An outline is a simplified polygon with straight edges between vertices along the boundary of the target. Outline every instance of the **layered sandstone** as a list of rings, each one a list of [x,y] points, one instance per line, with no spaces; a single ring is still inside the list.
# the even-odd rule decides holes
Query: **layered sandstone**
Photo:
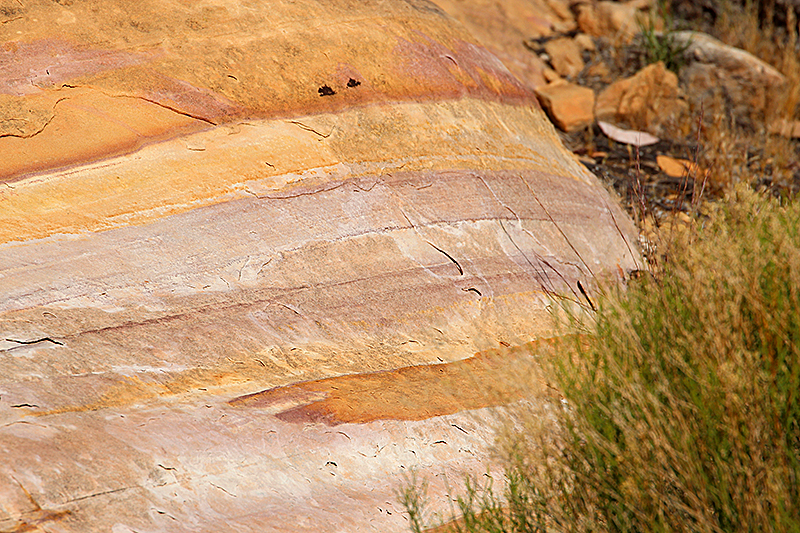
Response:
[[[430,472],[480,471],[490,433],[481,408],[519,397],[517,390],[461,396],[467,368],[477,381],[494,384],[510,380],[509,368],[533,368],[523,344],[552,334],[547,306],[557,297],[585,303],[576,287],[637,267],[632,226],[603,188],[561,145],[531,92],[457,22],[429,2],[178,2],[11,2],[0,32],[0,530],[115,531],[287,531],[402,530],[407,526],[393,495],[411,467]],[[397,404],[403,390],[438,397],[430,402]],[[337,395],[333,378],[343,379],[349,393]]]

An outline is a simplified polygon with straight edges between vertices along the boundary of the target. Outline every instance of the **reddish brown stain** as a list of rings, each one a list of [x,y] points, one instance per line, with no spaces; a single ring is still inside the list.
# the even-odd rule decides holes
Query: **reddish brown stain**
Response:
[[[291,74],[290,79],[265,81],[255,77],[258,71],[225,76],[225,81],[235,80],[234,87],[212,79],[221,76],[209,63],[204,65],[210,79],[187,80],[164,70],[163,61],[185,62],[188,58],[166,56],[164,51],[137,53],[75,45],[65,40],[46,39],[25,43],[7,43],[0,51],[0,92],[28,100],[48,89],[59,89],[58,99],[46,115],[36,119],[40,127],[21,136],[10,130],[7,135],[24,138],[25,147],[7,146],[7,150],[21,154],[0,170],[0,177],[9,182],[34,173],[131,153],[148,144],[187,134],[209,126],[240,120],[300,116],[326,112],[335,113],[349,108],[380,103],[412,101],[443,101],[467,97],[538,107],[537,101],[533,94],[507,70],[499,60],[483,47],[457,39],[446,45],[416,30],[419,39],[412,41],[397,36],[394,48],[389,44],[385,63],[373,61],[359,69],[350,62],[365,62],[357,57],[331,65],[319,64],[312,71]],[[144,131],[136,131],[135,120],[122,114],[115,116],[99,116],[90,98],[100,101],[107,97],[139,99],[144,113],[148,113],[147,102],[178,115],[155,117]],[[87,103],[82,109],[74,104],[70,82],[89,91],[83,96]],[[10,108],[6,111],[11,119],[21,119]],[[183,124],[193,118],[197,124]],[[58,150],[68,144],[71,150]]]
[[[436,99],[457,98],[467,96],[511,103],[528,102],[535,106],[537,101],[532,92],[511,74],[501,62],[485,48],[468,42],[458,41],[452,49],[418,32],[420,40],[414,42],[399,38],[399,44],[395,48],[397,78],[406,79],[412,96],[421,96],[425,94],[436,95]],[[414,95],[414,84],[420,94]]]
[[[55,511],[39,509],[31,513],[27,514],[25,519],[20,520],[13,528],[1,531],[4,533],[22,533],[34,531],[42,531],[41,525],[48,522],[58,521],[72,514],[70,511]]]
[[[185,81],[171,77],[151,69],[147,69],[147,78],[142,87],[140,97],[179,113],[213,124],[221,124],[252,114],[242,106],[209,89],[195,86]]]
[[[147,61],[151,56],[147,54],[115,50],[95,49],[77,46],[65,40],[53,39],[43,39],[30,42],[8,42],[0,46],[0,93],[14,95],[27,95],[78,77],[138,64]]]
[[[365,423],[377,420],[421,420],[467,410],[506,404],[526,396],[549,394],[534,355],[566,346],[565,338],[533,341],[522,346],[506,347],[481,352],[468,359],[451,363],[412,366],[381,372],[343,376],[279,387],[233,399],[228,404],[237,407],[260,408],[280,408],[285,405],[295,404],[277,413],[276,418],[289,423],[321,423],[331,426],[347,423]]]

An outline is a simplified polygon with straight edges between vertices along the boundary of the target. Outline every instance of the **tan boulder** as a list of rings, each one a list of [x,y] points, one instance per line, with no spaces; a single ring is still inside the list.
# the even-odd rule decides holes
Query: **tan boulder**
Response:
[[[582,58],[581,49],[577,42],[571,38],[563,37],[547,41],[544,45],[544,49],[550,59],[550,62],[554,70],[561,76],[568,78],[574,78],[581,72],[584,67],[584,62]]]
[[[548,307],[555,295],[582,303],[575,289],[640,266],[633,225],[600,184],[565,150],[530,90],[461,25],[432,4],[413,1],[296,3],[291,1],[211,2],[101,0],[93,2],[26,0],[0,28],[0,411],[0,530],[83,532],[177,531],[407,531],[407,521],[394,496],[411,469],[431,477],[432,511],[447,511],[449,503],[441,477],[484,472],[492,438],[487,407],[519,398],[518,388],[494,385],[533,372],[538,339],[554,334]]]
[[[597,119],[622,125],[638,130],[647,131],[658,135],[660,131],[687,110],[687,104],[680,98],[677,75],[667,70],[661,61],[644,68],[631,77],[614,82],[598,95],[595,106],[595,115]]]
[[[537,89],[536,93],[543,107],[554,124],[563,130],[568,132],[577,130],[592,124],[594,117],[595,94],[592,90],[570,82],[558,81]]]
[[[688,63],[681,71],[680,80],[687,96],[698,103],[702,101],[707,105],[713,104],[716,96],[724,102],[725,113],[742,117],[753,116],[754,113],[762,115],[779,97],[787,82],[786,78],[778,70],[744,50],[729,46],[705,34],[698,32],[682,31],[671,34],[676,43],[686,46],[685,57]]]

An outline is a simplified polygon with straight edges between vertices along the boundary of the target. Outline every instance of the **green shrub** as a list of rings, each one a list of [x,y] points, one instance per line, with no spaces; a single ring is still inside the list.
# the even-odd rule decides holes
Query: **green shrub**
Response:
[[[704,227],[678,234],[658,273],[631,281],[627,289],[611,289],[600,299],[597,315],[574,317],[571,326],[589,334],[563,347],[551,359],[551,372],[565,398],[558,435],[515,431],[509,425],[499,440],[506,452],[508,481],[503,500],[473,484],[459,510],[469,518],[453,525],[461,531],[755,532],[760,531],[800,531],[800,204],[762,198],[741,189],[720,203]]]

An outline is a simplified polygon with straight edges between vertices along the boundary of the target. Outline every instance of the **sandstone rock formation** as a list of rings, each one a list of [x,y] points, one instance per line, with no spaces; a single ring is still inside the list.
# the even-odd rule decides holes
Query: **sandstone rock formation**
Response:
[[[411,467],[431,473],[481,470],[490,433],[481,407],[505,401],[493,394],[464,395],[463,367],[474,370],[474,379],[504,388],[508,368],[531,368],[529,351],[513,347],[552,334],[547,307],[555,296],[583,301],[575,286],[639,267],[632,224],[598,183],[562,146],[531,91],[452,17],[426,1],[362,2],[99,1],[86,2],[31,0],[5,8],[0,33],[0,492],[0,531],[402,531],[407,526],[394,492]],[[418,400],[405,406],[403,392]]]
[[[524,44],[530,38],[550,36],[571,31],[576,28],[576,22],[570,8],[570,0],[504,0],[500,1],[488,0],[473,0],[466,2],[455,0],[439,0],[436,4],[463,24],[469,32],[502,61],[516,77],[531,88],[545,84],[544,63],[537,55],[531,54]]]

